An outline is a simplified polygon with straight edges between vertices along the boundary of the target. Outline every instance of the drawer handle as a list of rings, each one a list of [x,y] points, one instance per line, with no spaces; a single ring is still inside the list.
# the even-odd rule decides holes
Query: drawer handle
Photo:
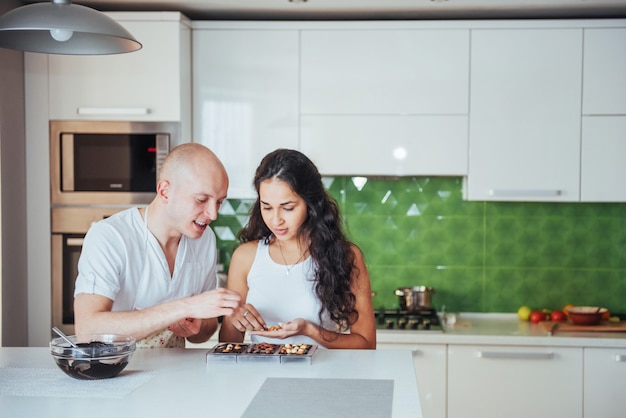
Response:
[[[552,352],[544,353],[527,353],[519,352],[484,352],[480,351],[476,353],[479,358],[492,359],[523,359],[536,360],[551,359],[555,356]]]
[[[616,354],[615,359],[616,362],[626,362],[626,355],[624,355]]]
[[[120,108],[114,107],[110,108],[106,107],[102,108],[88,107],[80,107],[76,110],[78,115],[146,115],[150,113],[150,109],[146,108]]]
[[[558,196],[562,194],[562,190],[518,190],[494,189],[489,190],[489,195],[494,196],[518,196],[522,197],[527,196],[538,196],[543,197]]]

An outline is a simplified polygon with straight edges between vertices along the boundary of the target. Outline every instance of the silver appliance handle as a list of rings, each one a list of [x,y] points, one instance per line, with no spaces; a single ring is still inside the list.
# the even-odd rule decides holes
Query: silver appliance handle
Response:
[[[67,238],[66,240],[66,244],[67,246],[76,247],[82,247],[84,240],[84,238]]]

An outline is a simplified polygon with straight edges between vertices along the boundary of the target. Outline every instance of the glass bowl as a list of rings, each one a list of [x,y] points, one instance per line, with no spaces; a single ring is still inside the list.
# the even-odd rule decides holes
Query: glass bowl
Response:
[[[59,368],[68,375],[76,379],[89,380],[112,378],[118,375],[128,364],[136,348],[136,342],[134,337],[110,334],[95,334],[93,335],[76,335],[68,336],[68,339],[79,347],[74,348],[62,338],[54,338],[50,343],[51,354]]]

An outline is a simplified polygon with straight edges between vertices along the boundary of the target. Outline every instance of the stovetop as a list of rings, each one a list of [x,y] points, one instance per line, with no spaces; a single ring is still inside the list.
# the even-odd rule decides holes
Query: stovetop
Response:
[[[376,325],[377,329],[387,329],[426,332],[443,332],[443,327],[435,309],[433,308],[422,308],[416,311],[404,311],[399,309],[393,310],[381,310],[375,311]]]

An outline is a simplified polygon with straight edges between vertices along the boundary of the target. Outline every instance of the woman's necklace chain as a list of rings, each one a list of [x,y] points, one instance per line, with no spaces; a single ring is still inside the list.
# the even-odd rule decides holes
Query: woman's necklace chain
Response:
[[[282,259],[284,261],[287,273],[286,275],[289,275],[291,270],[300,262],[304,255],[303,251],[300,256],[294,264],[290,265],[287,262],[285,257],[283,253],[282,246],[279,240],[277,240]]]

